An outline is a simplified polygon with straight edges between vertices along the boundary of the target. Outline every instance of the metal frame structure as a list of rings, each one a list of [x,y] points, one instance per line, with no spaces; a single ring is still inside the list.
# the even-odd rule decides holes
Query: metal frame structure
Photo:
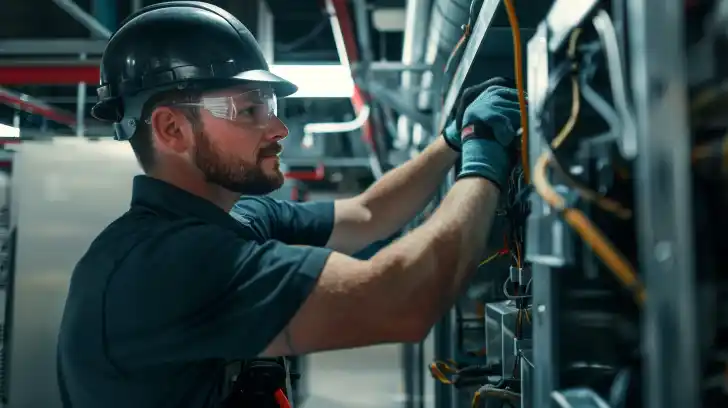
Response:
[[[697,337],[696,286],[691,202],[690,139],[687,114],[686,51],[682,45],[684,41],[682,1],[635,0],[627,2],[632,86],[636,115],[638,119],[638,144],[637,176],[640,182],[636,191],[640,217],[638,229],[641,264],[649,294],[643,313],[643,348],[644,374],[646,386],[645,407],[699,407],[699,354]],[[562,266],[571,249],[556,246],[551,242],[553,231],[567,229],[539,198],[534,198],[528,238],[528,259],[533,261],[534,291],[534,360],[535,370],[533,406],[550,406],[553,391],[560,389],[558,370],[560,358],[559,328],[560,276],[550,268]],[[539,110],[549,85],[550,52],[557,48],[598,2],[594,1],[581,2],[578,6],[567,0],[558,0],[529,43],[529,100],[531,107],[531,164],[547,147],[543,142]]]
[[[535,406],[550,406],[550,391],[557,389],[559,352],[558,343],[558,299],[558,274],[550,267],[563,265],[563,249],[547,245],[543,249],[541,243],[549,242],[551,232],[555,229],[564,229],[563,222],[557,218],[550,208],[538,198],[532,198],[531,211],[527,233],[527,259],[532,262],[532,275],[538,278],[533,286],[534,323],[533,330],[533,361],[535,372],[531,400]],[[532,166],[547,146],[544,142],[542,124],[537,110],[532,107],[540,105],[545,98],[548,90],[550,66],[548,47],[548,26],[543,22],[528,45],[528,88],[530,108],[529,154]],[[554,252],[559,256],[554,258]]]
[[[475,23],[464,50],[463,55],[453,77],[443,104],[442,113],[442,117],[449,117],[455,106],[462,91],[465,80],[469,73],[474,62],[476,55],[480,53],[487,33],[489,33],[492,22],[496,12],[501,4],[501,0],[484,0]]]
[[[699,380],[700,376],[696,300],[696,283],[691,202],[690,135],[688,128],[686,53],[684,42],[683,1],[635,0],[625,3],[630,47],[622,51],[629,55],[631,84],[637,120],[638,152],[636,175],[640,181],[636,194],[640,217],[638,226],[641,267],[650,293],[643,311],[643,333],[644,367],[646,407],[699,407]],[[532,367],[533,389],[523,390],[523,401],[530,401],[529,407],[553,406],[552,393],[560,388],[559,377],[561,323],[560,318],[560,274],[554,269],[564,266],[575,250],[563,239],[554,241],[553,233],[568,234],[568,229],[555,213],[538,198],[533,198],[528,233],[527,259],[533,262],[533,309],[534,319],[533,348],[523,366]],[[580,24],[600,2],[596,0],[581,1],[555,0],[550,12],[528,43],[528,89],[530,109],[530,148],[531,166],[548,146],[543,142],[542,133],[551,131],[532,107],[540,105],[549,89],[550,53],[561,47],[571,31]],[[442,114],[445,118],[452,112],[475,58],[488,35],[494,11],[501,2],[486,0],[446,96]],[[448,316],[435,329],[438,358],[453,355],[447,340],[452,319]],[[458,407],[450,397],[450,388],[438,387],[436,408]]]
[[[691,139],[688,124],[687,76],[683,10],[683,0],[633,0],[628,2],[632,83],[635,109],[638,120],[640,158],[637,162],[637,173],[641,186],[636,190],[640,216],[639,229],[639,246],[648,294],[643,316],[643,346],[645,359],[646,408],[700,407],[698,328],[694,235],[692,216],[692,187],[690,161]]]

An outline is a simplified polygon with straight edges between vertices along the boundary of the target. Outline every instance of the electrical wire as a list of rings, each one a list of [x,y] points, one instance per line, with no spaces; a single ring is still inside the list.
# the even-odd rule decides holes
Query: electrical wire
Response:
[[[511,294],[508,290],[508,284],[512,282],[510,278],[511,277],[507,278],[503,285],[502,290],[505,297],[510,300],[513,300],[528,299],[532,297],[532,295],[525,294],[523,295],[517,295]],[[524,293],[528,293],[525,290]],[[530,285],[530,280],[529,283]]]
[[[635,269],[625,257],[604,234],[601,230],[592,223],[584,213],[577,209],[568,206],[565,198],[556,192],[548,180],[547,171],[550,165],[554,164],[554,158],[551,150],[546,150],[538,159],[534,167],[533,183],[536,191],[543,200],[553,208],[561,213],[564,219],[590,247],[626,288],[632,292],[637,304],[643,304],[645,299],[645,292],[644,287],[638,279]],[[572,101],[572,114],[551,144],[552,150],[558,148],[567,138],[573,129],[579,110],[573,107],[579,101],[578,86]],[[573,81],[574,88],[578,85],[578,81]],[[572,38],[578,36],[578,34],[572,34]]]
[[[533,183],[536,191],[543,200],[556,210],[560,212],[565,220],[590,247],[626,288],[633,292],[634,297],[638,304],[643,304],[646,296],[642,283],[638,280],[635,269],[624,256],[619,252],[611,241],[578,209],[567,207],[565,198],[557,193],[547,180],[546,171],[552,160],[552,154],[548,151],[539,157],[534,168],[534,174]]]
[[[449,375],[457,373],[458,370],[457,365],[453,360],[448,363],[440,361],[436,361],[430,364],[430,370],[433,377],[442,383],[449,385],[453,384],[453,381],[447,376]]]
[[[467,41],[470,35],[471,31],[470,22],[464,26],[464,31],[449,56],[444,67],[443,72],[445,73],[449,72],[452,63],[455,59],[455,57],[461,48]]]
[[[593,18],[592,23],[603,46],[606,57],[606,61],[609,72],[610,84],[613,99],[615,107],[622,119],[622,143],[621,145],[623,156],[630,158],[636,155],[637,143],[637,132],[636,125],[628,99],[626,90],[627,88],[618,40],[615,28],[610,16],[605,10],[599,10]]]
[[[463,27],[463,33],[459,39],[455,46],[451,52],[445,64],[443,72],[447,74],[449,72],[452,62],[454,61],[456,56],[461,49],[463,45],[467,43],[472,32],[473,21],[475,13],[475,6],[478,0],[472,0],[469,9],[468,15],[468,19],[466,23]]]
[[[330,16],[328,15],[312,29],[305,35],[289,43],[281,43],[276,45],[280,52],[287,53],[292,52],[301,47],[305,45],[312,40],[317,39],[319,34],[326,28],[329,27],[330,21]]]
[[[491,255],[484,260],[478,265],[479,267],[489,263],[498,258],[502,256],[507,254],[509,252],[504,252],[504,250],[501,250]]]
[[[475,393],[471,403],[472,408],[479,408],[482,397],[492,397],[516,403],[520,401],[521,394],[510,390],[498,388],[489,384],[482,387],[477,391]]]
[[[573,61],[571,79],[572,99],[571,112],[569,117],[564,125],[551,143],[551,147],[554,151],[559,148],[573,131],[576,125],[581,109],[581,93],[578,72],[578,66],[576,62],[576,55],[578,40],[581,33],[581,29],[576,29],[571,34],[567,51],[567,57]],[[581,197],[596,204],[600,208],[605,211],[609,212],[622,219],[629,219],[632,215],[632,211],[617,201],[604,196],[591,189],[588,188],[575,181],[563,168],[558,161],[553,160],[553,164],[555,169],[559,171],[562,177]]]
[[[504,247],[500,250],[489,256],[478,265],[478,267],[482,266],[502,256],[507,255],[511,252],[508,246],[508,237],[504,235]]]
[[[527,184],[530,183],[530,169],[528,149],[528,113],[526,105],[526,101],[523,74],[523,65],[522,46],[519,23],[513,2],[513,0],[504,0],[504,4],[512,33],[515,70],[515,79],[518,92],[519,108],[521,115],[522,140],[521,145],[521,159],[524,172],[524,177]]]

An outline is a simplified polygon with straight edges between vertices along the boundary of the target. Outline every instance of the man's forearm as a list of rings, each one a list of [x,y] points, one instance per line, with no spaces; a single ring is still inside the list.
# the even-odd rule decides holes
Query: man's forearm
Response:
[[[426,319],[425,324],[433,324],[452,306],[464,286],[477,269],[486,245],[498,201],[499,191],[490,181],[480,178],[469,178],[457,181],[433,216],[424,224],[376,255],[371,261],[390,263],[386,269],[400,271],[392,278],[390,295],[402,302],[399,306],[403,318]]]
[[[400,229],[420,212],[433,196],[454,164],[458,156],[440,137],[419,155],[401,166],[387,173],[379,180],[356,198],[368,209],[371,216],[371,235],[377,239],[387,238]]]

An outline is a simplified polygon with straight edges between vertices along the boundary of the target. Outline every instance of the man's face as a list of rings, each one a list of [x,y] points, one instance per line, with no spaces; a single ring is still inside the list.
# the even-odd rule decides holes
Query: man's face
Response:
[[[201,127],[194,136],[194,145],[192,155],[195,164],[205,176],[208,182],[219,185],[230,191],[246,195],[264,195],[276,190],[282,186],[284,179],[279,167],[280,163],[278,156],[283,149],[279,142],[288,135],[288,130],[278,117],[274,115],[264,121],[258,109],[266,109],[261,107],[258,92],[246,93],[238,89],[207,94],[203,98],[231,97],[238,116],[234,119],[219,117],[204,107],[200,109]],[[216,104],[219,99],[207,99],[214,100]]]

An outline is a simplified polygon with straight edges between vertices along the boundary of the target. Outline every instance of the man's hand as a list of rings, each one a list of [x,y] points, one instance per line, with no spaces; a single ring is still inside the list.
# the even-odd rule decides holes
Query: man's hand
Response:
[[[473,101],[464,108],[456,121],[462,123],[461,138],[463,157],[463,163],[459,178],[476,176],[485,178],[491,181],[499,187],[503,186],[508,176],[510,169],[508,148],[516,137],[520,115],[517,90],[500,85],[491,85],[487,87],[483,84],[466,90],[463,96],[464,100],[477,94]]]
[[[462,152],[461,134],[460,133],[464,126],[463,121],[464,112],[484,91],[493,86],[500,86],[510,88],[516,88],[516,84],[514,80],[500,77],[496,77],[488,80],[480,84],[467,88],[463,93],[458,103],[456,110],[456,116],[455,120],[450,121],[443,132],[443,137],[445,141],[451,148],[457,152]],[[481,115],[485,113],[482,105],[476,109]]]

